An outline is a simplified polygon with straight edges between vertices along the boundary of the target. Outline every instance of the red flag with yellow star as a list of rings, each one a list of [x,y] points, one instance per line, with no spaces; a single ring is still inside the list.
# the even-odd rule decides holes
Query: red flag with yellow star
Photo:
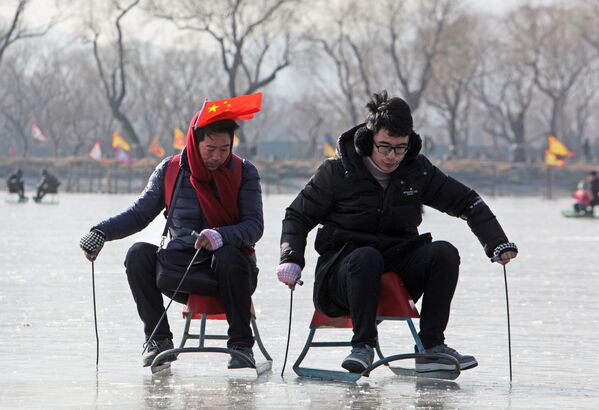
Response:
[[[262,92],[246,95],[215,101],[205,101],[205,102],[194,128],[200,128],[217,121],[227,119],[236,120],[247,120],[253,118],[253,114],[260,111],[262,99]]]

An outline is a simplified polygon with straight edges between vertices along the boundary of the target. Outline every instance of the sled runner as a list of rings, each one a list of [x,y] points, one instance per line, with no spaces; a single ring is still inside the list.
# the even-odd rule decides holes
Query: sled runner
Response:
[[[29,199],[26,195],[25,197],[19,199],[17,196],[17,198],[13,198],[12,196],[10,197],[5,199],[5,203],[10,204],[16,204],[27,203]]]
[[[574,211],[575,210],[562,210],[561,212],[564,217],[571,218],[578,218],[595,219],[599,219],[599,215],[596,215],[592,212],[583,212],[579,213]]]
[[[316,331],[323,328],[352,328],[352,322],[350,316],[330,317],[318,310],[314,312],[310,326],[310,331],[303,349],[293,366],[293,370],[301,377],[305,377],[344,382],[355,382],[363,376],[369,376],[370,372],[383,365],[387,366],[394,373],[398,375],[455,380],[460,374],[460,365],[456,358],[446,354],[434,354],[426,353],[412,320],[419,317],[418,311],[403,284],[399,275],[392,272],[382,274],[377,315],[378,324],[383,321],[404,321],[408,324],[415,343],[417,352],[410,352],[384,356],[378,341],[375,347],[379,360],[374,361],[372,365],[362,373],[355,373],[315,368],[300,367],[310,348],[315,347],[331,347],[352,346],[350,341],[313,341]],[[418,357],[423,357],[440,359],[456,366],[452,370],[425,372],[417,372],[415,368],[390,366],[391,362],[408,359],[414,359]]]
[[[256,315],[252,303],[251,310],[251,324],[256,344],[266,360],[267,361],[254,363],[249,357],[239,351],[223,347],[205,346],[206,340],[228,340],[227,334],[206,334],[206,326],[208,320],[226,320],[225,310],[220,297],[215,295],[203,296],[205,295],[190,295],[187,304],[183,309],[183,317],[186,321],[181,342],[178,348],[170,349],[162,352],[156,356],[151,367],[153,374],[171,367],[169,363],[154,365],[160,363],[164,357],[174,354],[204,352],[226,353],[236,357],[245,363],[251,368],[255,369],[258,376],[272,369],[272,360],[265,347],[262,342],[255,319]],[[199,329],[199,333],[191,333],[190,330],[193,319],[200,320]],[[186,345],[189,339],[198,340],[197,346],[193,347]]]

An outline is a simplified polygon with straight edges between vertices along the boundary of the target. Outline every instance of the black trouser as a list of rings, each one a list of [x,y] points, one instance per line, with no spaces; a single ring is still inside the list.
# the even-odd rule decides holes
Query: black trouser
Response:
[[[52,194],[56,194],[57,192],[58,187],[54,186],[51,186],[45,183],[39,185],[37,189],[37,193],[35,199],[39,201],[40,200],[48,193]]]
[[[19,195],[19,199],[20,198],[24,197],[24,183],[22,182],[18,182],[12,181],[8,183],[8,187],[9,193],[16,193]]]
[[[457,284],[460,259],[457,249],[446,241],[436,241],[417,249],[406,256],[396,259],[385,259],[379,251],[372,247],[361,247],[350,253],[334,266],[331,278],[327,283],[327,290],[332,296],[334,303],[348,310],[352,318],[354,335],[352,339],[352,346],[375,345],[377,338],[376,313],[378,301],[380,278],[383,272],[392,271],[398,273],[412,298],[416,301],[423,296],[420,318],[420,330],[419,334],[425,349],[444,342],[444,332],[448,322],[451,302]]]
[[[225,245],[214,252],[211,262],[208,262],[206,268],[212,270],[218,282],[218,287],[225,309],[229,326],[228,333],[228,346],[239,346],[252,347],[254,342],[250,325],[250,317],[251,296],[257,285],[257,275],[245,254],[239,249],[230,245]],[[156,285],[156,278],[157,246],[149,243],[137,242],[128,251],[125,262],[127,277],[139,315],[144,324],[144,331],[147,339],[151,334],[165,309],[163,303],[162,292],[171,298],[173,292],[163,291]],[[155,334],[154,339],[173,338],[166,315]],[[178,303],[187,303],[188,294],[179,292],[175,298]]]

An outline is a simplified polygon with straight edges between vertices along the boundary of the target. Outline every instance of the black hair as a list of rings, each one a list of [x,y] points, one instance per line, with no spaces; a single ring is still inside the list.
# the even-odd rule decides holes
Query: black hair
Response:
[[[239,127],[239,126],[234,120],[227,119],[223,120],[220,120],[209,124],[201,128],[194,129],[195,139],[196,137],[196,143],[203,141],[207,135],[226,133],[232,140],[235,132]]]
[[[594,171],[590,171],[589,174],[590,175],[594,177],[597,177],[597,172],[593,170]]]
[[[382,129],[386,129],[391,136],[410,136],[413,131],[413,121],[409,105],[402,99],[398,97],[389,98],[388,94],[386,90],[382,90],[379,94],[375,93],[370,101],[366,105],[368,112],[366,122],[366,126],[358,129],[354,137],[354,145],[359,155],[364,156],[369,156],[372,152],[374,135]]]

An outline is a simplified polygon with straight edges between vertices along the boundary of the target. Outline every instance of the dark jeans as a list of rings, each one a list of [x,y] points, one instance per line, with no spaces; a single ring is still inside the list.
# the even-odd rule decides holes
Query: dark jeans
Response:
[[[450,307],[458,279],[460,258],[457,249],[446,241],[436,241],[419,248],[407,255],[396,259],[385,259],[379,251],[372,247],[362,247],[353,251],[336,264],[327,285],[327,290],[332,297],[334,303],[347,310],[352,318],[354,335],[351,342],[354,347],[366,344],[375,346],[377,338],[376,313],[378,301],[380,278],[383,272],[392,271],[398,273],[411,296],[416,301],[423,296],[420,317],[420,330],[419,334],[425,349],[444,342],[444,333],[449,319]]]
[[[206,268],[212,271],[218,282],[218,291],[223,301],[229,326],[228,333],[228,346],[239,346],[252,347],[254,342],[250,325],[251,315],[250,311],[251,297],[256,287],[257,281],[257,272],[241,250],[230,245],[225,245],[214,252],[212,260],[206,264]],[[173,292],[160,290],[156,283],[157,246],[149,243],[137,242],[128,251],[125,262],[127,277],[139,315],[144,324],[144,331],[147,339],[151,334],[165,309],[163,303],[162,292],[171,298]],[[173,338],[166,315],[155,333],[154,339]],[[178,303],[186,303],[188,295],[179,291],[175,299]]]
[[[12,181],[8,183],[8,189],[9,193],[16,193],[20,196],[18,197],[20,198],[24,197],[24,185],[23,181],[17,182]]]
[[[574,211],[577,213],[587,212],[587,211],[591,213],[594,212],[594,206],[598,204],[592,202],[587,206],[582,203],[578,202],[574,204]]]
[[[49,188],[45,186],[42,186],[38,187],[36,197],[33,199],[40,200],[48,193],[52,194],[56,194],[57,192],[57,188]]]

